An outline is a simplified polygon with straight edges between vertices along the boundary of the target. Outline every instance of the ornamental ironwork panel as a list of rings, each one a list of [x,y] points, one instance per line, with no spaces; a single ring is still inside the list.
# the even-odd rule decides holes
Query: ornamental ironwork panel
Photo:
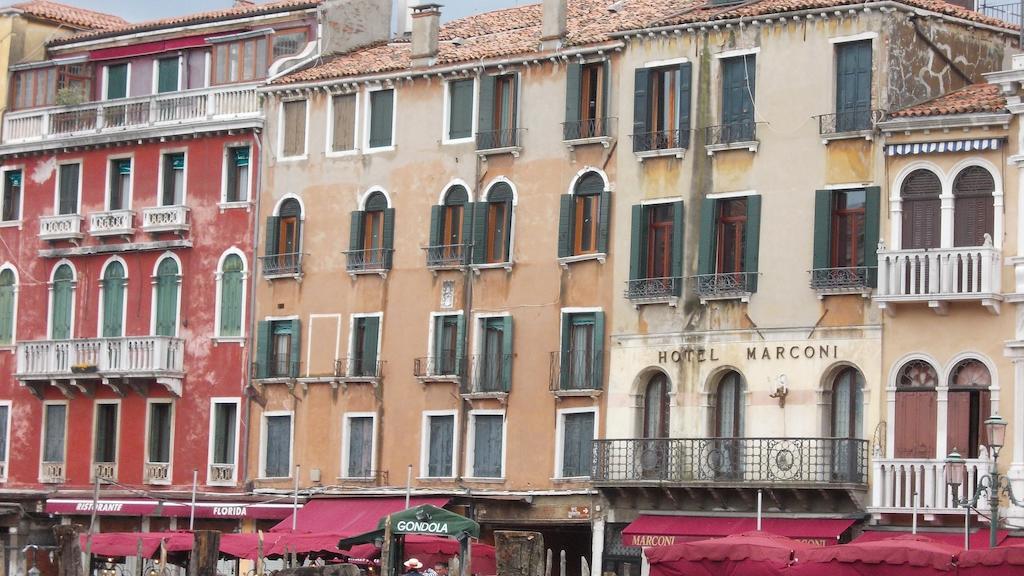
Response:
[[[856,267],[823,268],[811,270],[811,285],[812,289],[825,292],[862,291],[870,287],[870,277],[873,267]]]
[[[886,111],[879,109],[856,109],[817,116],[820,135],[829,135],[847,132],[854,132],[874,130],[877,123],[882,121],[886,115]]]
[[[726,273],[706,274],[695,276],[695,289],[698,295],[703,298],[739,297],[753,292],[757,276],[757,272],[736,272],[734,273]]]
[[[757,123],[751,120],[726,124],[709,126],[705,128],[705,144],[711,146],[724,145],[741,142],[751,142],[756,141],[756,127]]]
[[[634,152],[646,152],[660,150],[682,149],[689,147],[689,142],[690,130],[664,130],[632,134]]]
[[[301,273],[302,269],[302,253],[287,253],[281,254],[262,256],[260,258],[264,276],[287,275],[295,275]]]
[[[664,277],[662,278],[652,278],[632,279],[627,281],[627,287],[624,294],[627,299],[636,302],[655,300],[662,300],[675,298],[681,294],[682,277]]]
[[[457,355],[455,351],[443,351],[437,355],[418,358],[414,359],[414,376],[420,378],[438,378],[449,377],[453,379],[461,378],[464,370],[464,358]]]
[[[372,358],[356,356],[340,358],[336,363],[336,371],[337,375],[342,377],[376,379],[381,377],[382,361]]]
[[[563,141],[569,141],[596,138],[603,138],[611,136],[610,130],[616,118],[606,117],[600,118],[585,119],[563,123]]]
[[[478,132],[476,136],[477,150],[487,150],[509,148],[517,148],[521,146],[521,137],[523,129],[519,128],[511,128],[507,129],[501,129]]]
[[[473,368],[473,379],[463,382],[462,394],[508,393],[511,385],[511,378],[512,354],[481,354],[472,356]]]
[[[446,244],[425,247],[428,268],[452,268],[465,266],[469,264],[471,248],[471,244]]]
[[[593,349],[571,349],[564,351],[550,352],[550,361],[549,387],[551,391],[596,390],[601,389],[601,379],[595,377],[595,372],[600,369],[601,355]]]
[[[375,249],[355,250],[344,251],[347,257],[347,271],[352,272],[387,270],[391,268],[391,262],[393,249],[376,248]]]

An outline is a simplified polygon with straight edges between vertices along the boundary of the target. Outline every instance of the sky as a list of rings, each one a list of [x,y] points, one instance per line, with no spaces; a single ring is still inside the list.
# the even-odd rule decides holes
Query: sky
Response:
[[[149,0],[58,0],[64,3],[118,15],[130,21],[140,21],[223,8],[231,6],[233,0],[171,0],[167,1]],[[433,0],[444,5],[442,15],[443,21],[494,9],[526,4],[537,3],[541,0]],[[261,3],[266,0],[256,0]],[[5,5],[9,2],[0,2]]]

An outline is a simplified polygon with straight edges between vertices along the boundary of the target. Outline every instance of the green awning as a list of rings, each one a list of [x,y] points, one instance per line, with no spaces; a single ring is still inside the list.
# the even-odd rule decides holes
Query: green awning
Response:
[[[346,550],[354,546],[362,544],[373,543],[379,539],[383,539],[385,530],[381,529],[368,532],[352,537],[341,539],[338,544],[338,548],[342,550]]]
[[[479,524],[465,517],[432,505],[426,504],[390,514],[392,532],[396,534],[419,534],[444,536],[458,538],[463,532],[479,539],[480,531]],[[379,530],[384,527],[385,520],[383,517],[378,524]]]

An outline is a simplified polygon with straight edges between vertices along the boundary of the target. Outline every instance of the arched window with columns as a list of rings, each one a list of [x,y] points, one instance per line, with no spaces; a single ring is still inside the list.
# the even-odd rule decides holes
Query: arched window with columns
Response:
[[[953,242],[958,247],[983,246],[986,233],[991,238],[994,234],[994,198],[995,184],[992,174],[985,168],[978,166],[969,166],[958,173],[953,183],[954,211]]]
[[[902,249],[939,248],[941,241],[941,202],[940,198],[942,187],[939,177],[932,171],[925,169],[918,169],[910,173],[902,183],[900,194],[902,202]]]
[[[977,359],[966,359],[957,363],[950,374],[949,383],[947,417],[947,451],[957,450],[965,458],[979,458],[979,446],[987,444],[983,423],[991,415],[991,397],[989,388],[991,384],[991,375],[986,365]]]

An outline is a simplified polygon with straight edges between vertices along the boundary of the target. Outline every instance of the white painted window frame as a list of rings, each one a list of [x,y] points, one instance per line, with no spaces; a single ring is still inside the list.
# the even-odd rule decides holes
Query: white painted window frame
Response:
[[[504,480],[506,475],[507,446],[508,438],[508,419],[506,409],[473,409],[468,412],[468,424],[467,428],[465,474],[466,480]],[[474,470],[475,450],[475,433],[476,417],[481,416],[498,416],[502,416],[502,434],[500,475],[496,477],[476,475]]]
[[[453,480],[457,475],[457,455],[460,449],[459,442],[459,415],[457,410],[426,410],[422,412],[421,429],[420,472],[419,479],[434,480]],[[430,418],[437,416],[451,416],[453,420],[453,444],[451,458],[451,476],[441,477],[429,476]]]

